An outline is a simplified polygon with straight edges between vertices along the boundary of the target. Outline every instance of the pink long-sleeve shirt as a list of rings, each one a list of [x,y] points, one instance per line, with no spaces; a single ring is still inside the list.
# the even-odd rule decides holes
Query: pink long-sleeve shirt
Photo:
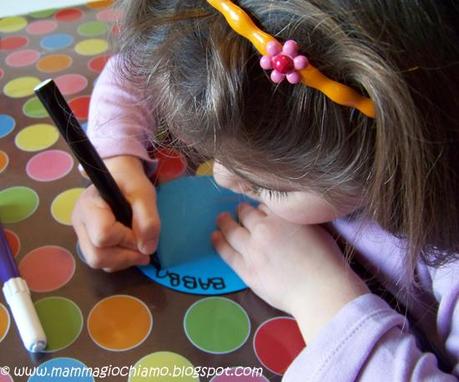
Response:
[[[457,381],[459,373],[459,260],[439,268],[433,268],[420,263],[417,269],[419,284],[415,293],[405,297],[401,303],[407,307],[413,323],[435,347],[437,351],[454,368],[446,373],[439,369],[437,359],[432,353],[424,352],[418,345],[419,338],[410,330],[410,325],[405,317],[394,310],[380,297],[371,293],[363,295],[348,303],[322,329],[318,336],[300,353],[287,370],[283,378],[284,382],[309,381]],[[120,155],[133,155],[150,162],[146,147],[151,142],[154,123],[137,90],[126,81],[121,80],[112,58],[97,80],[91,99],[89,114],[88,135],[103,158]],[[407,278],[402,260],[406,253],[405,243],[382,230],[375,224],[369,222],[338,220],[333,225],[345,240],[356,248],[360,260],[390,292],[397,294]]]

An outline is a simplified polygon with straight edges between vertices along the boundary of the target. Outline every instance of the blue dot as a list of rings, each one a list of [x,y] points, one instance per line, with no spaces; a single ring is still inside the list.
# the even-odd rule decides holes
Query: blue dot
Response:
[[[91,375],[90,371],[87,366],[80,361],[70,358],[55,358],[41,364],[35,371],[35,375],[31,376],[27,381],[29,382],[94,382],[94,378]]]
[[[87,132],[87,130],[88,122],[85,122],[81,124],[82,127],[85,132]]]
[[[43,37],[40,42],[41,47],[45,49],[53,51],[56,50],[66,48],[73,44],[74,39],[71,35],[63,33],[57,33],[59,34],[54,34]]]
[[[0,138],[2,138],[9,134],[14,128],[16,123],[14,118],[6,114],[0,114]]]

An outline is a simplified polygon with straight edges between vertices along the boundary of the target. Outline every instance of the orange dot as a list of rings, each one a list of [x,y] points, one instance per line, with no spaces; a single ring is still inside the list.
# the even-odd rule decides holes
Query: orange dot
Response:
[[[100,9],[108,7],[112,5],[113,4],[113,0],[98,0],[96,1],[88,1],[87,3],[87,7],[89,8],[96,9]]]
[[[42,58],[37,62],[36,67],[39,71],[47,73],[51,73],[60,71],[65,69],[71,66],[72,62],[72,58],[70,56],[63,54],[51,54]]]
[[[107,350],[116,351],[120,351],[129,350],[141,344],[149,336],[152,326],[152,316],[147,306],[141,301],[131,296],[125,295],[115,295],[104,299],[97,303],[89,313],[87,324],[89,334],[95,343]]]
[[[9,158],[7,154],[4,151],[0,151],[0,173],[2,173],[7,167],[9,163]]]
[[[8,311],[4,305],[0,303],[0,342],[3,340],[8,332],[10,325],[10,317]],[[0,375],[2,375],[1,372]]]

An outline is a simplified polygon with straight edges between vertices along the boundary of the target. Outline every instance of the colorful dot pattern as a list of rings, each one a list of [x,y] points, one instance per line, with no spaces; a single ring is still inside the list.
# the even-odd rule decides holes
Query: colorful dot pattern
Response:
[[[123,295],[115,295],[100,301],[90,312],[88,318],[88,331],[94,342],[103,348],[108,350],[117,351],[129,350],[141,344],[148,336],[152,328],[153,322],[151,313],[147,306],[141,301],[131,296]]]
[[[187,359],[181,355],[176,353],[164,351],[160,351],[148,355],[139,360],[134,366],[135,373],[129,378],[129,382],[142,382],[149,381],[172,382],[179,380],[185,382],[194,382],[199,381],[199,376],[193,374],[194,365]],[[174,376],[174,370],[183,370],[181,377]],[[156,370],[155,375],[151,374],[147,377],[148,370]]]
[[[293,318],[287,317],[278,317],[268,320],[261,324],[254,335],[253,346],[258,359],[263,366],[272,372],[278,375],[283,375],[287,368],[300,352],[304,349],[306,345],[299,330],[297,323]]]
[[[4,225],[7,239],[21,274],[28,284],[39,316],[48,338],[46,354],[37,358],[41,370],[51,367],[84,369],[88,366],[135,366],[137,375],[106,377],[111,381],[206,381],[193,374],[194,366],[234,366],[242,362],[264,368],[266,376],[237,378],[218,376],[211,381],[280,381],[278,375],[267,368],[252,345],[252,338],[261,324],[278,314],[247,290],[220,297],[205,298],[199,295],[183,294],[152,282],[135,268],[113,274],[94,270],[85,264],[71,222],[77,199],[88,185],[88,180],[79,173],[74,157],[63,141],[48,114],[33,92],[34,87],[49,76],[55,80],[81,124],[86,127],[92,86],[111,55],[109,35],[119,33],[118,23],[122,16],[121,12],[111,8],[113,0],[101,0],[78,7],[45,10],[26,15],[0,19],[0,176],[0,221]],[[22,346],[4,298],[0,293],[0,348],[12,350],[1,354],[2,365],[38,366]],[[188,168],[185,158],[177,151],[163,149],[155,155],[160,165],[152,179],[159,183],[167,183],[185,175],[211,176],[212,162],[201,165],[197,170]],[[152,379],[142,374],[146,367],[176,367],[189,371],[181,378],[164,375]],[[27,381],[95,381],[91,375],[83,378],[32,376]],[[11,376],[0,376],[0,381],[12,381]]]
[[[80,335],[83,327],[83,316],[81,311],[77,304],[71,300],[66,298],[53,296],[41,299],[34,303],[39,318],[47,338],[47,345],[46,352],[56,352],[65,349],[75,342]]]
[[[250,321],[248,315],[242,307],[231,300],[220,297],[210,297],[198,301],[190,307],[186,313],[184,320],[184,326],[186,335],[195,346],[206,352],[216,354],[230,353],[241,347],[246,341],[250,333]]]
[[[75,271],[75,260],[72,254],[64,248],[56,246],[44,246],[33,250],[24,256],[19,264],[19,269],[21,276],[25,279],[30,290],[36,292],[51,292],[60,288],[69,282],[73,276]]]

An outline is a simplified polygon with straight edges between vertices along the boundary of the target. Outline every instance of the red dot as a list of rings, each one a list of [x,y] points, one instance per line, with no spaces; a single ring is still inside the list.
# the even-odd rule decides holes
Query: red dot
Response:
[[[306,346],[298,327],[296,320],[289,317],[276,317],[265,322],[258,328],[254,336],[254,347],[255,353],[261,364],[275,374],[282,375],[297,356]]]
[[[0,67],[0,79],[3,78],[4,74],[3,68],[2,70]]]
[[[79,97],[73,98],[73,99],[69,101],[69,105],[76,117],[77,118],[81,120],[86,120],[88,117],[89,106],[90,100],[90,96],[81,96]]]
[[[75,261],[71,253],[66,249],[61,247],[49,245],[37,248],[26,254],[19,264],[18,268],[21,275],[26,281],[31,291],[38,292],[51,292],[67,284],[74,275],[75,267]]]
[[[4,50],[17,49],[25,46],[29,43],[29,39],[27,37],[21,36],[7,36],[9,37],[1,38],[0,41],[0,50]]]
[[[103,55],[92,58],[89,62],[88,66],[91,71],[98,73],[100,73],[103,69],[106,63],[110,57],[110,55]]]
[[[82,11],[78,9],[74,8],[66,8],[68,9],[63,9],[57,12],[56,13],[54,17],[59,21],[64,22],[72,22],[77,20],[81,18],[82,16]]]
[[[154,175],[155,179],[160,183],[163,183],[177,178],[183,175],[187,167],[187,163],[183,155],[171,149],[162,148],[158,150],[155,154],[156,159],[158,159],[158,164],[157,169]]]
[[[21,246],[19,238],[13,231],[6,229],[5,230],[5,235],[12,253],[15,258],[18,254]]]

